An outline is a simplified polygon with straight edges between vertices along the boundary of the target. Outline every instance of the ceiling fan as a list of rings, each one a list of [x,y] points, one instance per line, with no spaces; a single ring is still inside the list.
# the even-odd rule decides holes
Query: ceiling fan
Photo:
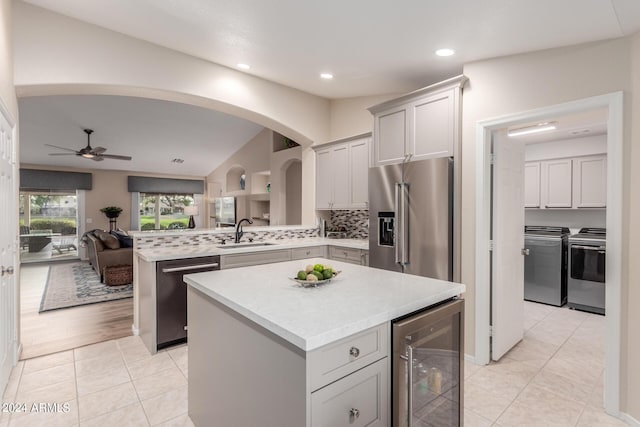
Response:
[[[129,156],[105,154],[106,148],[102,147],[98,147],[92,148],[90,144],[90,136],[94,131],[90,129],[84,129],[84,131],[87,135],[87,146],[79,150],[75,150],[49,144],[44,145],[68,151],[71,151],[68,153],[48,153],[52,156],[67,155],[74,155],[97,161],[102,161],[106,158],[111,159],[125,160],[129,161],[133,158]]]

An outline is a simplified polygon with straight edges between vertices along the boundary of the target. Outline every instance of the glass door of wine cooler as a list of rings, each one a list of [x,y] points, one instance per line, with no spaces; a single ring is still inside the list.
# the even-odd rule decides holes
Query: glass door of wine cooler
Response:
[[[393,394],[392,407],[394,427],[442,427],[462,425],[463,397],[463,318],[464,300],[456,300],[418,313],[394,322],[392,331],[394,348],[393,361]]]

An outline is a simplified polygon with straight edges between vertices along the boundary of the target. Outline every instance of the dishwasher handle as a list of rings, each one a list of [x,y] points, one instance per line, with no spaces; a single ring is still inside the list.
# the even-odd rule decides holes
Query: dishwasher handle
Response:
[[[216,269],[219,267],[219,263],[210,263],[208,264],[201,264],[188,266],[169,268],[163,268],[162,271],[164,273],[169,273],[178,272],[189,271],[208,268],[212,269]]]

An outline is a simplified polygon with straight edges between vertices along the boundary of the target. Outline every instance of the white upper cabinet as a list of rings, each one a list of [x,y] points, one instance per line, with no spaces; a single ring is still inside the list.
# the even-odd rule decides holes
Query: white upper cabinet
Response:
[[[333,143],[315,148],[316,154],[316,209],[360,209],[368,207],[368,174],[370,137],[362,137],[343,142]]]
[[[377,135],[376,139],[375,160],[376,164],[380,165],[385,164],[401,163],[406,155],[406,150],[408,130],[407,108],[402,106],[383,112],[376,116],[374,133]]]
[[[545,161],[541,163],[542,179],[542,188],[544,204],[545,208],[572,208],[572,163],[571,159],[558,159],[560,160]]]
[[[551,209],[560,208],[606,208],[606,155],[578,157],[529,162],[525,163],[525,208]]]
[[[444,157],[453,156],[454,150],[454,140],[456,136],[456,107],[455,102],[456,94],[454,88],[422,99],[411,104],[414,121],[414,136],[411,141],[411,148],[412,160],[418,160],[437,157]]]
[[[349,167],[350,163],[349,154],[349,149],[348,145],[339,145],[332,148],[332,163],[330,170],[332,174],[333,184],[333,200],[332,209],[346,209],[350,207],[350,190],[348,185],[350,173]]]
[[[374,115],[373,166],[400,163],[405,160],[414,161],[431,158],[455,156],[459,142],[460,128],[460,102],[462,87],[467,79],[463,75],[453,78],[370,108],[369,111]]]
[[[574,207],[581,208],[599,208],[606,207],[606,156],[594,156],[573,159],[573,183]]]
[[[331,162],[332,149],[316,150],[316,209],[330,209],[333,200],[332,169],[332,160]]]
[[[350,160],[350,177],[349,181],[351,185],[350,202],[352,208],[368,208],[368,179],[370,138],[366,138],[354,141],[349,144]]]
[[[530,162],[525,164],[524,175],[525,184],[524,197],[525,208],[540,208],[540,162]]]

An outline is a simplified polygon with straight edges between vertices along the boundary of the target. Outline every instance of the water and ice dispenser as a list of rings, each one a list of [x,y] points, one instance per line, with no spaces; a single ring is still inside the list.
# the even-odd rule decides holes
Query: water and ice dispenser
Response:
[[[394,233],[395,217],[395,213],[392,211],[388,212],[378,212],[378,246],[389,246],[393,247],[395,243],[394,241],[395,231]]]

